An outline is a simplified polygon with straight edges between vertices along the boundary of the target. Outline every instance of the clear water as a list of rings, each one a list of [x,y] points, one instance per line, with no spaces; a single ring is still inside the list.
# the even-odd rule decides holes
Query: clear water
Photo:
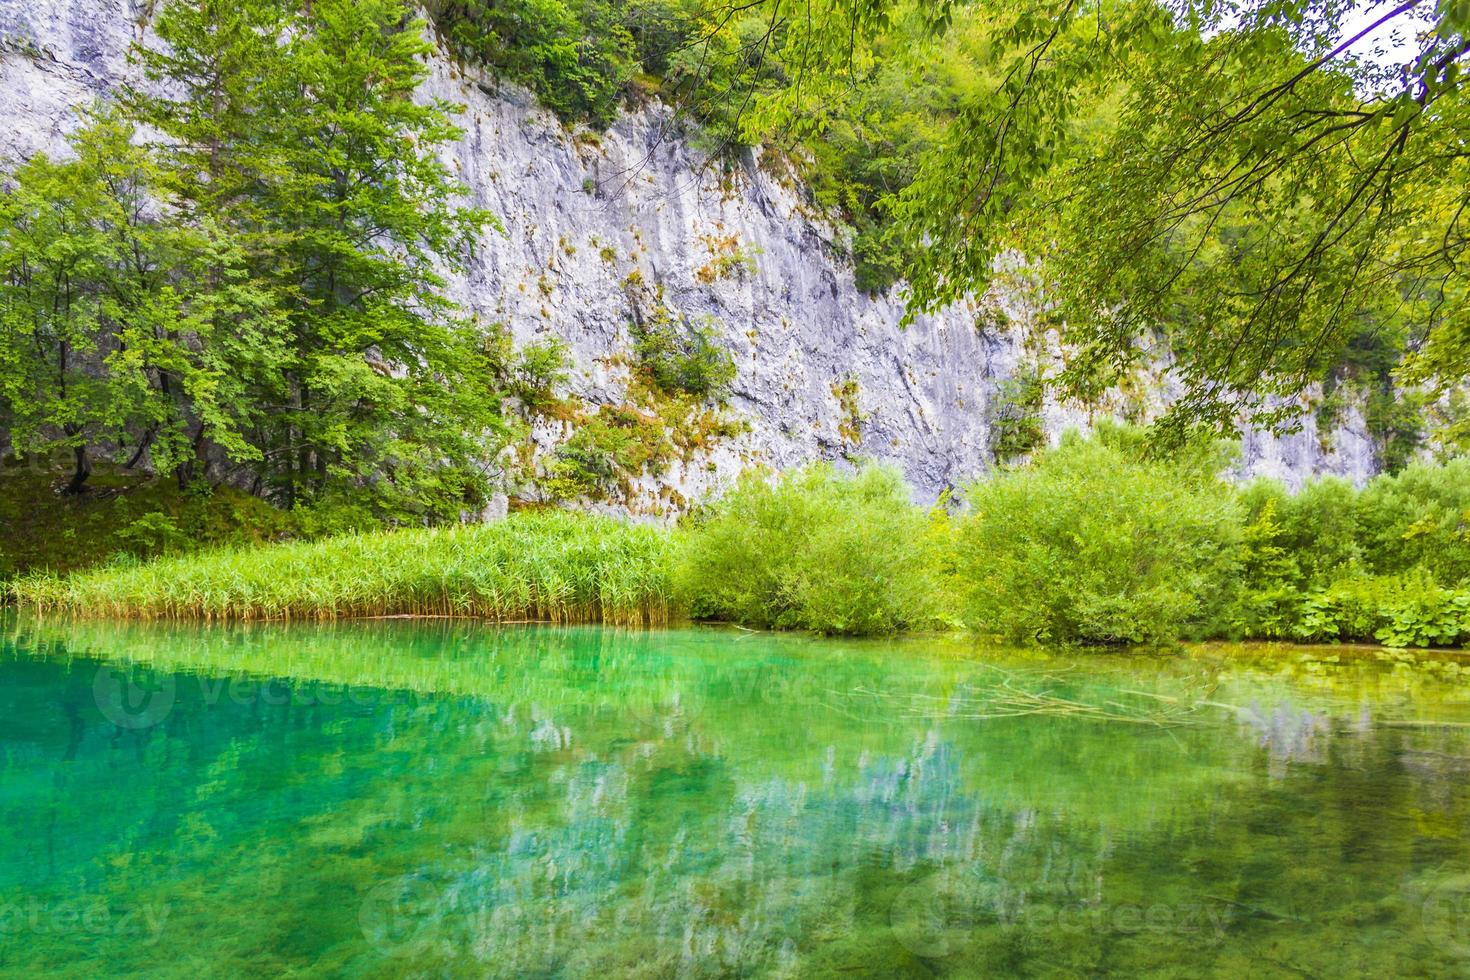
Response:
[[[1175,656],[1058,656],[978,649],[946,640],[856,643],[711,630],[652,632],[391,623],[309,627],[163,629],[4,620],[0,634],[0,974],[87,976],[499,976],[1464,975],[1470,966],[1470,690],[1456,660],[1331,650],[1206,647]]]

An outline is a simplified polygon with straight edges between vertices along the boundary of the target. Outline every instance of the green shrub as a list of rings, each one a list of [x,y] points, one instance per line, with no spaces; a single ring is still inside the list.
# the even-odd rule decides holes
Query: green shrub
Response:
[[[566,500],[607,495],[623,480],[649,470],[656,475],[663,472],[673,448],[661,423],[630,408],[604,405],[598,413],[581,424],[567,441],[558,447],[543,488],[552,499]]]
[[[1259,479],[1237,492],[1244,513],[1238,571],[1230,583],[1229,600],[1207,633],[1218,636],[1280,639],[1293,637],[1302,611],[1301,597],[1310,589],[1322,586],[1347,570],[1361,569],[1364,561],[1359,493],[1345,480],[1329,478],[1309,482],[1294,495],[1276,480]]]
[[[1338,478],[1324,478],[1307,482],[1296,494],[1280,495],[1281,544],[1295,556],[1306,582],[1318,582],[1337,573],[1342,567],[1362,564],[1365,560],[1360,493],[1348,481]]]
[[[717,338],[717,324],[711,317],[700,323],[679,324],[670,314],[662,312],[634,328],[634,350],[641,364],[657,387],[667,393],[682,392],[703,399],[723,401],[735,377],[736,369],[733,357]]]
[[[116,538],[128,548],[128,553],[136,555],[169,553],[189,550],[191,539],[168,514],[155,512],[143,515],[133,520],[118,530]]]
[[[1470,459],[1460,458],[1441,464],[1419,462],[1410,465],[1397,474],[1377,477],[1362,491],[1359,508],[1364,548],[1373,571],[1382,574],[1401,573],[1420,565],[1432,569],[1441,582],[1461,583],[1470,577]]]
[[[1306,595],[1297,597],[1298,610],[1291,634],[1294,639],[1311,642],[1371,641],[1383,620],[1378,610],[1385,593],[1385,580],[1364,576],[1350,576]]]
[[[895,469],[870,464],[851,476],[825,464],[813,464],[771,481],[757,473],[746,474],[733,489],[690,523],[677,576],[678,588],[695,615],[760,627],[797,628],[836,634],[879,634],[938,625],[944,618],[944,587],[941,570],[948,532],[943,514],[930,515],[912,503],[909,489]]]
[[[1217,634],[1323,642],[1350,641],[1420,646],[1460,644],[1470,635],[1460,624],[1462,589],[1441,587],[1440,582],[1463,584],[1470,571],[1470,467],[1464,459],[1442,465],[1415,463],[1396,475],[1379,476],[1360,492],[1341,479],[1312,480],[1294,495],[1272,481],[1258,481],[1240,491],[1246,515],[1240,575],[1233,588],[1234,604]]]
[[[1232,572],[1237,558],[1240,513],[1230,489],[1197,467],[1141,460],[1115,437],[1084,440],[1070,433],[1058,448],[1044,454],[1031,466],[1003,471],[969,489],[970,516],[960,524],[957,564],[964,618],[973,630],[1020,642],[1099,644],[1149,643],[1174,640],[1189,626],[1202,620]]]
[[[1315,642],[1349,641],[1368,642],[1377,641],[1392,647],[1457,646],[1470,637],[1470,590],[1442,588],[1428,570],[1420,568],[1402,575],[1380,576],[1348,575],[1302,599],[1302,611],[1295,632],[1297,639]]]
[[[1300,613],[1300,599],[1304,577],[1298,555],[1287,544],[1279,512],[1290,505],[1284,487],[1273,481],[1259,481],[1246,489],[1241,500],[1245,516],[1231,598],[1208,632],[1232,637],[1285,638],[1292,636]]]

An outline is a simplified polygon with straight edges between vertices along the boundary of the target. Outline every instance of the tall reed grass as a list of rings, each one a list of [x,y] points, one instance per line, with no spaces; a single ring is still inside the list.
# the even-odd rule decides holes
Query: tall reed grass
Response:
[[[472,617],[504,622],[605,623],[628,626],[665,624],[671,618],[671,537],[667,530],[584,514],[551,512],[517,514],[494,524],[356,534],[309,542],[210,552],[133,566],[109,566],[64,577],[32,576],[11,584],[17,603],[42,611],[151,620],[321,620],[402,615]]]

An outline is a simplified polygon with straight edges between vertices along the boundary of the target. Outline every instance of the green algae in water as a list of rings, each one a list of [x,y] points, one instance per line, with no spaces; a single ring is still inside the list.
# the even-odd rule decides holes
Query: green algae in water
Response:
[[[1459,661],[1361,651],[1202,647],[1176,657],[1041,655],[929,640],[859,643],[703,630],[661,632],[398,624],[178,629],[8,620],[0,633],[0,975],[692,976],[1263,975],[1456,975],[1470,970],[1470,697]]]

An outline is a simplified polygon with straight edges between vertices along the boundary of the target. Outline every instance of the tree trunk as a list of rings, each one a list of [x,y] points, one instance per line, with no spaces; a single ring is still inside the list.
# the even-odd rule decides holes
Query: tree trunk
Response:
[[[149,427],[140,438],[135,452],[125,465],[125,469],[132,469],[138,466],[149,447],[150,446],[156,431],[154,427]]]
[[[180,464],[176,471],[179,490],[184,491],[197,480],[209,481],[208,441],[205,436],[204,423],[200,422],[192,441],[192,457]]]
[[[64,491],[65,495],[72,496],[77,495],[83,492],[84,485],[92,472],[92,467],[86,445],[82,444],[74,447],[74,471],[72,477]]]

